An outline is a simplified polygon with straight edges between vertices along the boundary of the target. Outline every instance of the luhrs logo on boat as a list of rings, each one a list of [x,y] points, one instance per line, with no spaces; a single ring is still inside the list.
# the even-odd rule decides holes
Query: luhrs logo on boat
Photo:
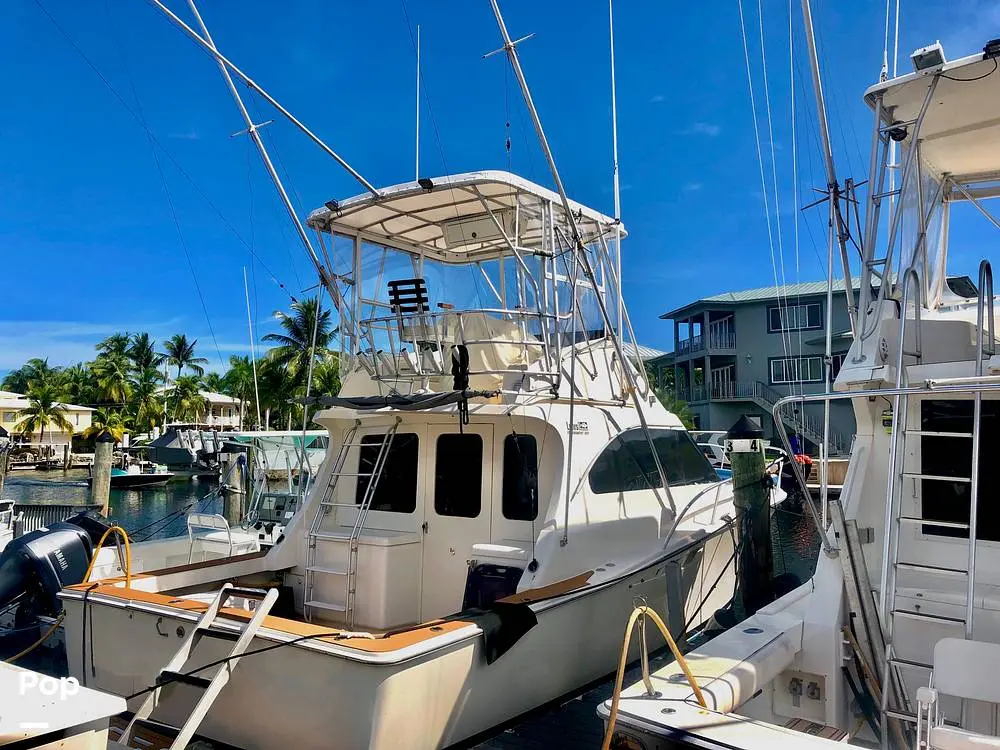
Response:
[[[573,423],[567,423],[568,430],[572,434],[589,434],[589,427],[587,421],[578,421]]]

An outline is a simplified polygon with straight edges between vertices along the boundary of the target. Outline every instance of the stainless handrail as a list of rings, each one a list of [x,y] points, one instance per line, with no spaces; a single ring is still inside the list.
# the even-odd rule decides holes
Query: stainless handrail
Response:
[[[833,393],[807,394],[784,397],[772,407],[772,418],[779,420],[778,410],[789,404],[800,402],[809,403],[860,398],[873,399],[880,397],[903,395],[947,394],[985,392],[1000,392],[1000,382],[937,385],[931,380],[926,380],[923,385],[878,389],[866,389]],[[797,462],[792,462],[793,470],[806,499],[821,540],[824,551],[831,556],[835,556],[839,552],[838,548],[830,544],[817,514],[805,479]],[[778,430],[785,451],[791,453],[787,434]]]
[[[973,637],[974,597],[978,519],[978,501],[981,445],[979,428],[981,423],[982,401],[981,393],[977,392],[974,399],[974,410],[973,414],[969,524],[969,537],[965,636],[968,640]],[[983,377],[983,354],[994,355],[996,348],[992,265],[985,259],[980,262],[977,309],[976,360],[976,376]],[[988,324],[989,346],[987,350],[984,344],[984,315],[988,307]],[[963,701],[963,716],[965,706]]]

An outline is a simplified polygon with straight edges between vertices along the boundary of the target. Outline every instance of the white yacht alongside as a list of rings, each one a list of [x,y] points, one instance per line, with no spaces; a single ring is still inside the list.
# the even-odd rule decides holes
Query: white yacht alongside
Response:
[[[617,710],[615,737],[622,747],[817,748],[842,743],[921,750],[1000,747],[996,718],[1000,695],[1000,521],[989,468],[1000,443],[1000,356],[997,349],[992,272],[988,260],[980,265],[978,297],[959,298],[945,287],[949,250],[961,247],[961,226],[983,218],[1000,230],[987,202],[1000,196],[1000,42],[993,40],[979,53],[951,62],[933,59],[934,47],[915,53],[916,72],[874,85],[864,95],[875,116],[863,252],[863,274],[854,341],[830,397],[852,399],[858,430],[840,498],[832,501],[814,578],[685,658],[707,703],[698,705],[692,688],[674,663],[624,691],[619,705],[604,704],[598,712],[608,721]],[[902,146],[898,193],[889,186],[891,143]],[[891,410],[891,431],[882,426],[885,411]]]

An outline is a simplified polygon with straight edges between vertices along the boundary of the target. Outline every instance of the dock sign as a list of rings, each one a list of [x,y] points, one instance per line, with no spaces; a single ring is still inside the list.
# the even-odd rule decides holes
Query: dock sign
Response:
[[[764,441],[760,439],[726,439],[724,442],[724,451],[726,455],[734,452],[739,453],[757,452],[764,453]]]

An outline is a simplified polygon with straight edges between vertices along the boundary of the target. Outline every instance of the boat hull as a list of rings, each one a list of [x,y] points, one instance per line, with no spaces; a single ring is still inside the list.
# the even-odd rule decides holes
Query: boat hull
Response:
[[[281,747],[292,741],[297,748],[331,748],[420,749],[445,747],[478,734],[576,690],[610,673],[618,663],[625,624],[637,598],[662,611],[673,608],[671,619],[683,623],[711,589],[697,622],[707,618],[733,595],[732,536],[725,526],[648,566],[607,584],[537,605],[537,625],[491,666],[486,663],[483,638],[478,628],[470,625],[466,636],[403,661],[378,663],[353,659],[297,644],[244,657],[199,730],[199,734],[250,750]],[[65,597],[67,653],[71,673],[87,685],[126,696],[150,684],[192,627],[192,617],[133,602],[114,606]],[[183,696],[190,688],[178,685],[154,717],[178,725],[188,715],[197,695]],[[225,643],[205,638],[191,665],[203,664],[226,655]],[[273,645],[269,639],[257,637],[249,650]],[[142,698],[130,700],[129,709],[135,710]],[[85,605],[88,628],[82,630]]]

